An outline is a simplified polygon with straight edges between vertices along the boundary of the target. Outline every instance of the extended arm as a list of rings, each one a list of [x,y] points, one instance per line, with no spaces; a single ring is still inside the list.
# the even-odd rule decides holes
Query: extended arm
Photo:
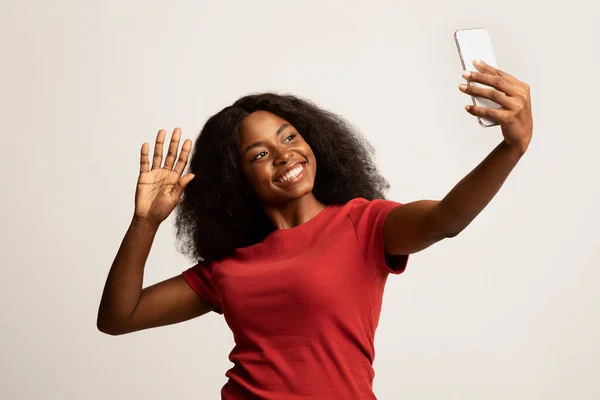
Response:
[[[493,87],[491,89],[470,85],[461,85],[460,90],[470,95],[488,98],[501,105],[500,109],[470,106],[466,110],[473,115],[496,120],[500,123],[504,140],[472,171],[465,177],[440,201],[425,200],[409,203],[395,208],[389,213],[384,226],[384,240],[386,252],[391,255],[409,254],[420,251],[445,238],[455,236],[468,226],[471,222],[486,206],[496,194],[508,176],[527,149],[532,136],[533,126],[529,86],[504,72],[482,63],[474,63],[482,72],[463,73],[463,77]]]

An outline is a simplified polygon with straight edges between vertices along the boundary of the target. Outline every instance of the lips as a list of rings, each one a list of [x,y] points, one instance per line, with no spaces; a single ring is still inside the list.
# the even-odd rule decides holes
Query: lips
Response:
[[[276,183],[280,179],[287,173],[291,171],[299,165],[304,165],[307,163],[305,162],[298,162],[288,167],[287,167],[273,179]]]

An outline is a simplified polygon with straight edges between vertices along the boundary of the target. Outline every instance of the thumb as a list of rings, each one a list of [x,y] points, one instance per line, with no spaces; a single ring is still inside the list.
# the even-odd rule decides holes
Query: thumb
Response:
[[[175,187],[175,193],[176,191],[178,198],[182,194],[185,188],[189,183],[195,176],[194,174],[190,173],[179,179],[179,180]]]

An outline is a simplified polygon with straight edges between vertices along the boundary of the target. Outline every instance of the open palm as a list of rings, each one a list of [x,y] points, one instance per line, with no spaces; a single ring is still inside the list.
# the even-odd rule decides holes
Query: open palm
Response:
[[[187,163],[192,143],[189,139],[185,140],[177,160],[181,131],[177,127],[173,132],[167,155],[162,166],[163,156],[163,148],[166,132],[161,129],[157,134],[151,169],[148,157],[149,153],[149,143],[144,143],[141,150],[140,173],[137,184],[135,200],[135,217],[144,219],[156,224],[161,223],[171,213],[178,203],[184,189],[193,178],[194,174],[187,174],[181,177]]]

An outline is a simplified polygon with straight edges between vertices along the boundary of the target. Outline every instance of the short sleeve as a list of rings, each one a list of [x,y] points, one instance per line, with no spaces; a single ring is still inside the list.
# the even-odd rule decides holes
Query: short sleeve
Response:
[[[349,216],[353,223],[358,242],[367,263],[376,267],[385,274],[389,273],[398,274],[404,272],[408,261],[409,255],[386,256],[384,243],[383,230],[385,219],[391,210],[402,204],[394,201],[382,199],[375,199],[370,201],[363,198],[352,199],[353,203],[349,211]]]
[[[214,311],[219,314],[222,314],[222,306],[220,297],[214,287],[213,282],[213,263],[204,263],[200,262],[194,266],[182,272],[184,278],[191,288],[200,296],[209,302],[215,307]]]

